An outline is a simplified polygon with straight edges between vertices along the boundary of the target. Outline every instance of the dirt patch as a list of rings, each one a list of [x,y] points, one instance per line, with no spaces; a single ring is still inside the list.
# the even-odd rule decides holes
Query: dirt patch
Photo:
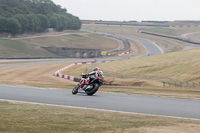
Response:
[[[129,41],[131,45],[132,50],[134,54],[143,54],[147,52],[145,48],[144,48],[142,44],[135,40],[129,40]]]
[[[146,83],[144,82],[136,82],[132,83],[132,86],[142,86]]]

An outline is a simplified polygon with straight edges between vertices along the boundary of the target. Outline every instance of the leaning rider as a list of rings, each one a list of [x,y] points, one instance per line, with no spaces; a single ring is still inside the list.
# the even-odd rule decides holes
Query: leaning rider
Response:
[[[104,79],[103,72],[99,69],[101,68],[95,67],[91,73],[85,75],[88,75],[86,77],[88,78],[85,80],[85,84],[88,85],[86,89],[90,88],[91,86],[88,84],[97,78],[100,77],[103,79]],[[94,77],[91,76],[94,75]]]

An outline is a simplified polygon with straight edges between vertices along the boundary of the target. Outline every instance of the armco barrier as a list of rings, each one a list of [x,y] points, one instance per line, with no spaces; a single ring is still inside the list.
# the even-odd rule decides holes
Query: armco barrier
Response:
[[[144,34],[148,34],[151,35],[164,37],[173,39],[185,42],[195,44],[200,44],[200,41],[199,40],[195,40],[190,38],[188,39],[175,36],[164,35],[162,34],[155,33],[144,31],[137,31]]]
[[[170,25],[170,27],[174,27],[179,28],[184,27],[182,28],[193,27],[200,27],[200,25]]]

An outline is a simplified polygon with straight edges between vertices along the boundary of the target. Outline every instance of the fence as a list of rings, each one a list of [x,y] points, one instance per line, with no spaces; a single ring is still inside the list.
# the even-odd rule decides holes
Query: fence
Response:
[[[194,88],[200,88],[200,82],[196,83],[197,82],[163,82],[163,87],[181,87]]]

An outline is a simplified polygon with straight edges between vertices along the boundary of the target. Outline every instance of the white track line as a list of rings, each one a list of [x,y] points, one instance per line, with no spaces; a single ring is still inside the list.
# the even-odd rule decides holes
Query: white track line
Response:
[[[14,86],[4,85],[0,85],[0,87],[6,87],[19,88],[19,87],[22,88],[26,88],[27,89],[28,88],[42,90],[46,90],[48,89],[38,87],[34,87],[26,86],[28,87],[24,86]]]

